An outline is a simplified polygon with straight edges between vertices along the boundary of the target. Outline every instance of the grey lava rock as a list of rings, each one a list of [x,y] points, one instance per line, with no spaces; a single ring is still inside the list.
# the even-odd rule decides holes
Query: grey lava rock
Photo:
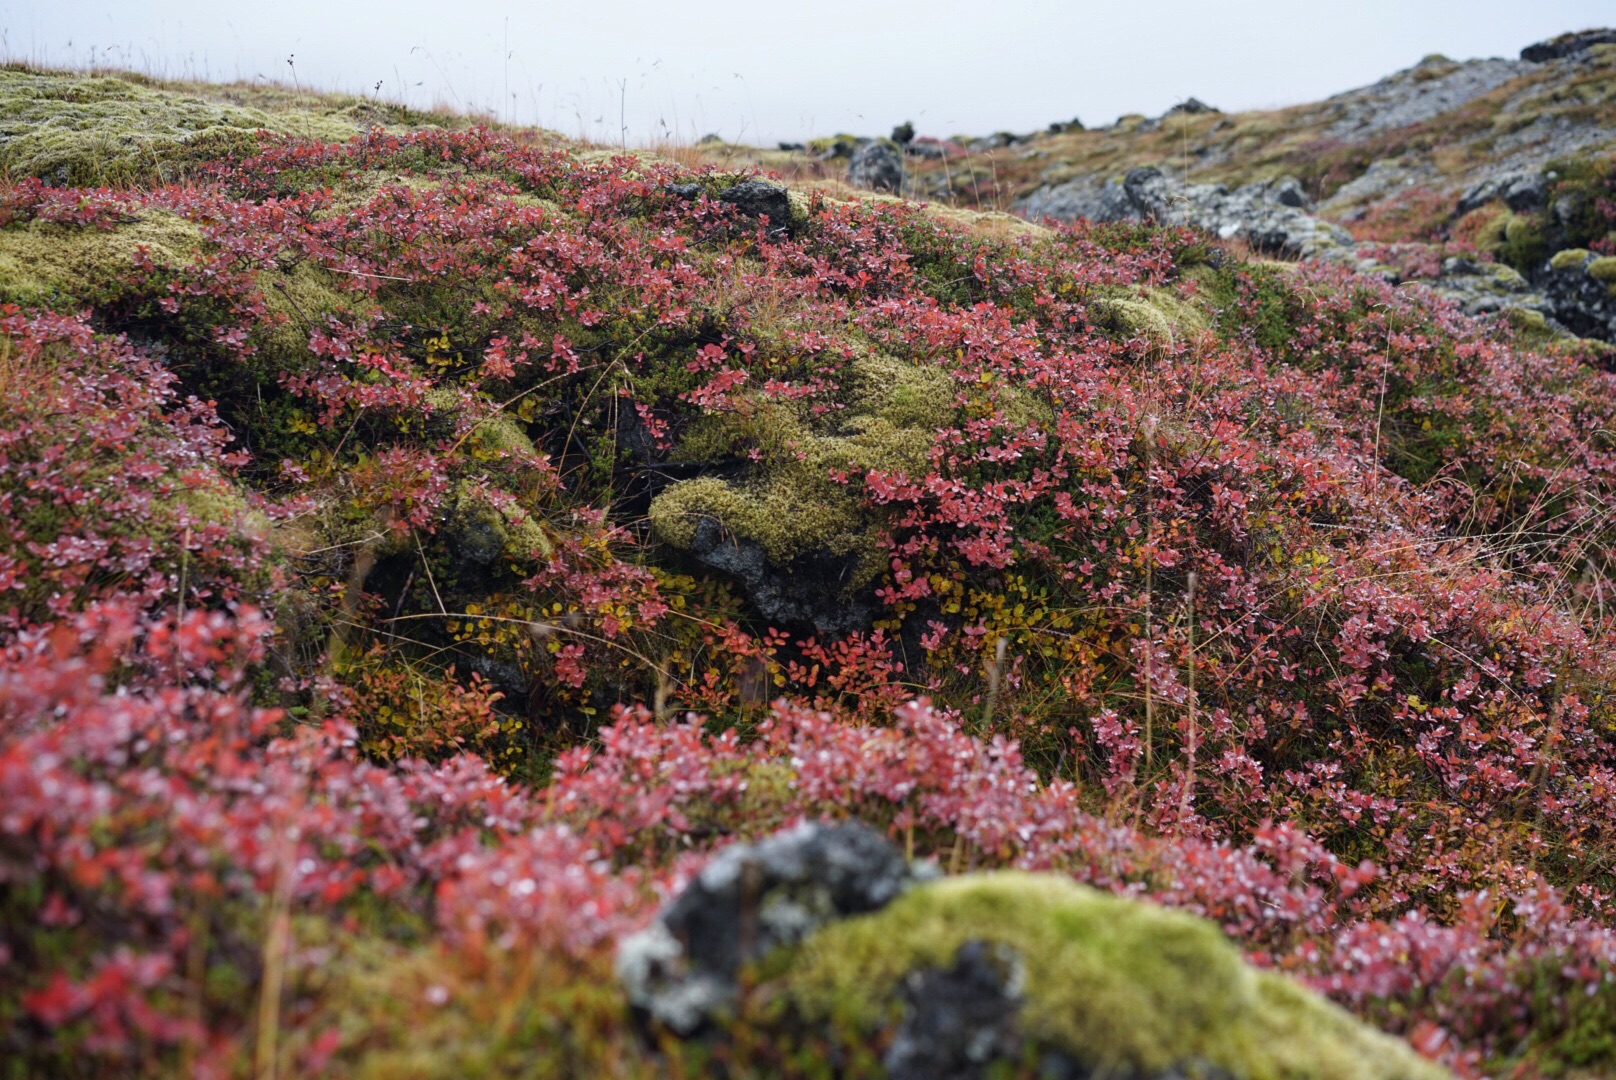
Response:
[[[896,193],[902,190],[906,174],[902,150],[889,140],[876,140],[859,147],[852,155],[847,174],[848,182],[856,187]]]
[[[912,884],[935,875],[926,869],[910,869],[901,852],[879,833],[857,822],[838,824],[808,823],[753,844],[735,844],[713,859],[683,893],[666,906],[651,927],[621,942],[616,971],[634,1007],[643,1015],[681,1035],[694,1034],[733,1005],[737,992],[736,977],[742,965],[762,958],[775,948],[795,944],[829,921],[881,909]]]
[[[1548,181],[1542,172],[1534,170],[1517,170],[1489,177],[1473,185],[1465,191],[1457,205],[1458,213],[1465,214],[1494,200],[1503,200],[1512,211],[1523,213],[1541,208],[1544,204]]]
[[[1291,176],[1232,189],[1224,185],[1186,183],[1170,177],[1154,166],[1142,166],[1101,185],[1087,178],[1037,190],[1021,208],[1033,220],[1048,217],[1069,221],[1083,216],[1093,221],[1148,220],[1201,227],[1225,239],[1240,238],[1259,250],[1296,257],[1309,257],[1331,248],[1351,246],[1352,239],[1345,230],[1305,211],[1306,197],[1299,183]]]

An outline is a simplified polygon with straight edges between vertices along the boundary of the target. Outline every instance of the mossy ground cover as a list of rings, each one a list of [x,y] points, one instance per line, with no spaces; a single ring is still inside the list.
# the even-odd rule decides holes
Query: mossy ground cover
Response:
[[[292,125],[242,142],[192,144],[186,184],[142,167],[101,188],[16,176],[0,189],[1,495],[0,910],[38,914],[0,923],[0,1057],[102,1073],[334,1061],[405,1073],[628,1069],[645,1060],[600,973],[613,940],[718,844],[809,814],[866,816],[950,872],[1030,865],[1195,910],[1247,950],[1462,1069],[1603,1067],[1612,1051],[1589,1033],[1608,1001],[1611,813],[1610,518],[1616,385],[1588,354],[1340,272],[1245,262],[1200,234],[1151,226],[1031,228],[887,199],[794,198],[786,236],[712,198],[742,176],[487,130],[380,131],[328,142]],[[734,578],[692,556],[692,518],[757,543],[775,575],[804,554],[854,557],[847,595],[869,624],[833,637],[763,617]],[[154,125],[181,132],[203,94],[125,80]],[[1069,903],[1028,888],[1034,928]]]

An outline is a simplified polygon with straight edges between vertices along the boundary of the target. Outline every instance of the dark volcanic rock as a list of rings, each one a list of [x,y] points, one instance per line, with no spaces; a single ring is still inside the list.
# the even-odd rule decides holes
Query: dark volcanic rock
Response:
[[[830,920],[878,910],[929,873],[912,871],[899,851],[875,830],[855,822],[843,824],[805,824],[754,844],[735,844],[711,861],[685,891],[665,907],[651,927],[622,942],[616,967],[632,1004],[644,1015],[685,1036],[698,1031],[735,1001],[740,965],[760,959],[777,947],[798,943]]]
[[[902,153],[898,146],[890,141],[878,140],[869,143],[857,149],[850,160],[848,172],[848,181],[852,186],[895,193],[901,191],[906,174]]]
[[[1531,45],[1521,50],[1520,56],[1522,60],[1540,63],[1577,54],[1602,44],[1616,44],[1616,29],[1595,29],[1564,35]]]
[[[778,625],[812,625],[818,633],[834,637],[868,628],[875,614],[871,599],[845,596],[845,584],[856,568],[857,556],[800,557],[784,567],[773,567],[759,543],[729,534],[718,521],[704,517],[698,524],[689,551],[699,562],[737,578],[762,617]]]
[[[1022,966],[1019,957],[1008,947],[974,940],[959,947],[952,966],[945,970],[926,969],[911,972],[904,982],[905,1016],[883,1061],[890,1080],[975,1080],[994,1062],[1012,1061],[1020,1056],[1021,1044],[1016,1022],[1021,1003]]]
[[[787,235],[790,230],[790,204],[788,190],[780,185],[756,178],[749,178],[717,192],[715,199],[735,207],[740,214],[754,218],[768,217],[768,232],[775,236]],[[688,200],[698,199],[705,191],[698,183],[670,184],[665,189],[669,194]]]
[[[1496,199],[1504,201],[1511,210],[1522,213],[1538,209],[1543,206],[1548,183],[1547,178],[1538,170],[1521,170],[1502,174],[1482,180],[1465,191],[1457,206],[1459,214],[1467,213]]]
[[[1579,249],[1559,252],[1546,266],[1537,283],[1539,289],[1548,300],[1554,319],[1577,335],[1611,341],[1616,340],[1616,297],[1611,294],[1616,284],[1616,257],[1599,257]]]
[[[719,193],[719,200],[734,206],[741,214],[755,218],[768,217],[768,232],[777,235],[788,234],[790,227],[790,204],[787,189],[783,186],[759,179],[751,178],[734,185]]]

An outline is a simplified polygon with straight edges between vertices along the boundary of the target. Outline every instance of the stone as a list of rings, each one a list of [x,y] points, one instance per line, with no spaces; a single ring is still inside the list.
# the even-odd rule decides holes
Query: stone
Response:
[[[1542,63],[1578,54],[1602,44],[1616,44],[1616,29],[1593,29],[1562,35],[1546,41],[1535,43],[1522,49],[1520,55],[1522,60],[1537,63]]]
[[[1539,209],[1544,205],[1548,182],[1545,174],[1535,170],[1517,170],[1489,177],[1474,184],[1461,196],[1456,209],[1459,214],[1465,214],[1495,200],[1501,200],[1514,212],[1523,213]]]
[[[1169,116],[1185,114],[1192,115],[1221,112],[1222,110],[1208,104],[1195,97],[1191,96],[1185,100],[1172,106],[1163,116]]]
[[[754,177],[743,180],[719,191],[712,197],[735,208],[741,215],[754,218],[768,217],[768,234],[777,237],[788,235],[793,227],[789,192],[784,186]],[[668,184],[664,189],[667,193],[686,200],[696,200],[706,192],[699,183]]]
[[[1616,296],[1612,295],[1612,280],[1616,280],[1616,260],[1603,259],[1591,253],[1575,249],[1558,253],[1536,277],[1538,288],[1547,299],[1548,315],[1578,336],[1602,339],[1606,341],[1616,340]]]
[[[750,602],[765,619],[782,626],[812,626],[817,633],[834,637],[867,629],[876,613],[871,597],[846,597],[843,585],[856,573],[857,556],[803,555],[780,567],[771,563],[762,546],[754,540],[730,534],[717,520],[705,517],[698,522],[688,552],[704,565],[733,576],[742,586]]]
[[[902,190],[906,174],[902,152],[896,144],[886,140],[877,140],[856,149],[850,160],[847,177],[849,183],[856,187],[895,193]]]
[[[913,868],[884,836],[859,822],[836,824],[807,823],[757,842],[732,845],[714,858],[679,896],[665,906],[651,927],[621,942],[615,969],[633,1007],[646,1018],[687,1037],[727,1012],[737,998],[736,978],[742,965],[761,959],[776,948],[797,944],[827,922],[881,909],[915,883],[935,875],[925,866]]]
[[[890,137],[892,141],[901,147],[907,145],[914,141],[916,133],[912,122],[907,121],[893,128]]]
[[[788,190],[784,186],[756,178],[748,178],[720,192],[718,196],[719,201],[732,205],[743,215],[754,218],[768,217],[768,233],[778,236],[788,235],[791,227],[791,210]]]
[[[924,968],[910,972],[904,981],[905,1014],[883,1062],[890,1080],[963,1080],[980,1076],[993,1062],[1017,1060],[1022,1048],[1016,1024],[1024,978],[1020,957],[1009,947],[984,941],[968,941],[960,947],[951,966],[944,970]]]

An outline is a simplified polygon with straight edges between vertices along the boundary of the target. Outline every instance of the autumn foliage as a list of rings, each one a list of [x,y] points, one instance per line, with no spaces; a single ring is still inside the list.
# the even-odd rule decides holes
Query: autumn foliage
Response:
[[[344,1024],[343,963],[497,964],[515,953],[544,955],[554,1024],[586,1015],[556,987],[597,985],[612,946],[718,846],[809,816],[858,815],[950,873],[997,865],[1047,869],[1215,918],[1258,962],[1290,972],[1465,1074],[1616,1067],[1616,675],[1611,658],[1616,379],[1571,343],[1531,349],[1423,294],[1327,269],[1244,264],[1188,230],[1084,225],[1008,240],[941,223],[916,206],[801,199],[790,222],[758,222],[715,197],[735,176],[533,146],[482,130],[391,136],[378,130],[342,146],[263,136],[257,153],[220,157],[183,185],[92,191],[21,181],[0,187],[0,237],[111,238],[135,221],[172,223],[180,240],[117,263],[95,291],[0,307],[0,1058],[60,1075],[229,1074],[266,1055],[307,1071],[361,1056],[376,1036]],[[874,538],[846,562],[875,569],[841,598],[872,613],[851,633],[771,623],[745,585],[650,527],[653,504],[684,481],[713,476],[745,493],[877,429],[850,388],[870,356],[943,379],[886,467],[830,466],[804,486]],[[576,1034],[564,1067],[631,1070],[643,1048],[609,1020]],[[436,984],[394,1019],[401,1041],[451,998]]]

